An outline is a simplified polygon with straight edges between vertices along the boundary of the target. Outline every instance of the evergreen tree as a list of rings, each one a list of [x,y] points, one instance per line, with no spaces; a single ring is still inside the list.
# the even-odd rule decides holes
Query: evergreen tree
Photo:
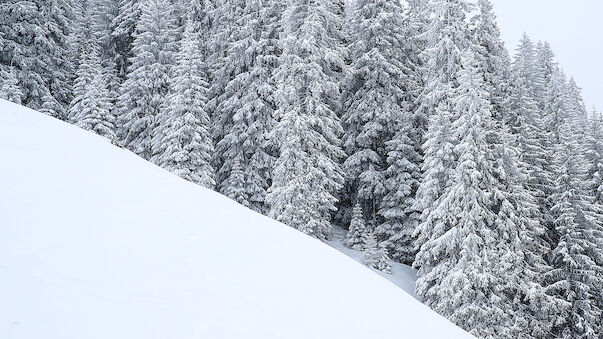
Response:
[[[285,30],[283,41],[284,48],[280,65],[276,72],[277,94],[277,123],[269,138],[276,142],[279,155],[275,164],[273,182],[266,199],[270,207],[270,216],[305,233],[324,240],[331,235],[330,219],[337,201],[335,194],[342,186],[343,179],[339,161],[344,154],[340,148],[341,124],[336,113],[339,109],[340,94],[338,81],[343,64],[340,41],[336,32],[342,27],[338,15],[338,2],[327,0],[308,2],[304,0],[290,0],[282,20]]]
[[[115,118],[111,112],[110,97],[109,91],[103,74],[101,68],[101,60],[98,48],[95,44],[89,44],[90,50],[84,54],[79,67],[77,85],[83,85],[83,91],[72,100],[74,104],[70,107],[71,121],[83,129],[90,130],[100,135],[111,139],[115,139]]]
[[[535,90],[539,83],[534,46],[528,37],[524,35],[516,54],[513,66],[513,90],[511,94],[511,117],[509,121],[512,131],[517,137],[517,141],[521,151],[520,161],[524,164],[527,172],[526,187],[535,198],[539,208],[536,217],[540,225],[547,230],[545,237],[551,246],[554,246],[554,236],[551,232],[552,228],[552,216],[550,210],[552,206],[549,198],[553,190],[553,181],[554,175],[552,167],[550,131],[547,127],[547,121],[539,105]]]
[[[564,338],[595,338],[600,332],[601,311],[598,306],[597,299],[598,292],[601,285],[601,275],[597,272],[600,268],[595,261],[594,254],[601,251],[591,233],[593,226],[585,215],[587,200],[584,196],[581,165],[576,143],[572,138],[568,119],[564,119],[561,123],[560,143],[555,146],[555,167],[556,171],[555,190],[551,200],[555,202],[552,210],[555,217],[554,224],[559,237],[557,245],[553,252],[553,259],[554,269],[545,275],[549,282],[548,288],[550,293],[557,295],[565,301],[565,307],[559,309],[557,316],[554,320],[553,334],[557,337]]]
[[[347,96],[342,121],[345,131],[342,145],[348,156],[343,165],[350,194],[349,198],[361,202],[366,217],[376,223],[378,207],[385,192],[383,173],[386,166],[385,142],[393,137],[393,123],[408,113],[403,111],[404,94],[402,86],[405,81],[402,49],[404,41],[403,33],[403,10],[400,3],[385,0],[375,1],[360,0],[355,2],[351,22],[353,42],[350,47],[352,58],[352,67],[350,77],[347,81]]]
[[[136,35],[135,30],[141,14],[141,5],[145,0],[115,0],[120,2],[117,5],[117,12],[111,23],[111,38],[115,44],[115,63],[117,74],[121,79],[121,81],[125,81],[130,67],[129,63],[133,55],[133,42]]]
[[[422,56],[425,61],[424,66],[426,74],[425,87],[418,99],[419,103],[418,111],[428,112],[429,122],[423,146],[423,174],[421,182],[417,190],[415,203],[413,208],[421,213],[420,222],[413,234],[416,238],[415,247],[418,251],[432,234],[434,215],[432,215],[435,204],[442,194],[445,185],[448,180],[450,169],[453,165],[453,147],[450,130],[450,124],[454,120],[452,98],[458,84],[458,73],[461,68],[461,54],[469,45],[466,15],[470,8],[469,4],[462,0],[436,0],[430,2],[426,8],[425,17],[431,18],[425,33],[426,39],[426,48]],[[414,264],[419,266],[420,262]]]
[[[219,167],[218,176],[218,189],[223,193],[229,190],[228,185],[232,171],[234,159],[239,159],[245,175],[244,195],[248,201],[240,202],[261,213],[266,213],[265,196],[271,181],[271,175],[274,159],[268,146],[267,135],[274,125],[273,117],[275,106],[273,95],[275,89],[272,74],[277,65],[278,14],[273,1],[246,1],[242,9],[242,15],[233,22],[235,29],[227,49],[224,66],[233,69],[225,72],[233,75],[225,87],[215,114],[219,116],[217,120],[228,125],[221,127],[225,134],[216,146],[216,163]]]
[[[62,112],[63,107],[60,104],[50,93],[46,93],[42,98],[41,103],[42,101],[42,105],[38,112],[40,112],[52,117],[59,117],[61,114],[58,112]]]
[[[414,260],[415,252],[413,234],[418,225],[420,215],[414,208],[414,196],[420,181],[421,174],[419,165],[421,160],[417,153],[410,135],[413,125],[409,118],[396,121],[397,131],[394,137],[385,145],[388,152],[387,161],[388,166],[384,173],[386,193],[381,202],[379,213],[384,218],[385,222],[377,227],[375,231],[383,240],[380,244],[386,248],[394,260],[410,265]]]
[[[177,31],[175,19],[169,0],[145,0],[141,5],[141,13],[140,18],[136,26],[135,39],[133,43],[133,52],[127,78],[121,88],[119,102],[119,118],[120,132],[118,136],[122,139],[125,146],[147,160],[152,156],[151,139],[156,126],[156,118],[168,92],[169,78],[176,48],[175,43]]]
[[[427,232],[429,239],[420,247],[415,263],[420,267],[417,282],[417,293],[424,298],[427,305],[478,337],[488,337],[500,333],[508,333],[513,311],[509,296],[515,294],[517,287],[508,278],[513,276],[515,265],[522,265],[517,222],[513,205],[504,192],[497,190],[495,167],[492,161],[492,151],[488,144],[487,133],[494,125],[491,108],[482,78],[472,52],[468,49],[463,59],[463,70],[459,72],[459,86],[453,99],[455,114],[459,117],[450,125],[454,148],[455,166],[445,184],[442,196],[436,201],[436,205],[430,215],[432,228]]]
[[[2,21],[0,28],[0,37],[2,50],[0,54],[0,65],[13,68],[14,75],[17,79],[19,88],[23,94],[21,100],[23,105],[40,111],[44,103],[52,103],[52,110],[48,107],[48,112],[52,111],[53,116],[64,120],[66,116],[65,111],[70,99],[69,75],[73,72],[68,54],[67,39],[69,33],[71,8],[68,2],[61,0],[7,0],[0,3],[0,17]]]
[[[0,88],[0,99],[7,100],[17,104],[21,104],[21,98],[23,97],[23,93],[18,85],[18,81],[13,68],[9,68],[5,70],[0,69],[1,76],[2,82]]]
[[[481,67],[485,85],[488,92],[493,110],[493,117],[497,120],[502,121],[503,117],[508,114],[508,98],[510,90],[509,82],[510,74],[510,58],[501,38],[501,34],[496,22],[496,17],[493,11],[493,6],[490,0],[478,0],[479,13],[472,18],[473,27],[472,28],[473,42],[477,60]]]
[[[389,274],[391,273],[391,265],[390,260],[388,256],[387,249],[379,245],[375,235],[372,231],[368,230],[364,260],[363,261],[366,266],[376,269]]]
[[[187,180],[211,189],[215,188],[214,173],[210,161],[214,151],[208,127],[210,118],[205,110],[206,101],[207,81],[204,77],[205,62],[202,56],[200,34],[195,30],[193,22],[189,20],[176,58],[177,62],[173,71],[173,76],[170,80],[170,89],[168,97],[158,116],[158,125],[154,133],[153,139],[154,161],[160,166],[174,173]]]
[[[344,241],[344,245],[352,249],[361,251],[366,249],[367,240],[370,230],[368,230],[364,219],[362,206],[357,202],[353,210],[353,215],[348,232]]]

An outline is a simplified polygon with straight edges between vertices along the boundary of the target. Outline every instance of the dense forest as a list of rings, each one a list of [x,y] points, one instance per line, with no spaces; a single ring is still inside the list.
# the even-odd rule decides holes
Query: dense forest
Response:
[[[0,97],[21,104],[101,135],[185,179],[217,191],[246,206],[323,241],[331,237],[334,224],[348,229],[345,245],[369,253],[367,265],[387,271],[389,259],[418,268],[417,293],[428,306],[480,338],[602,338],[603,327],[603,114],[586,108],[579,85],[561,69],[548,42],[534,42],[525,34],[511,55],[504,46],[490,0],[289,0],[3,0],[0,4]]]

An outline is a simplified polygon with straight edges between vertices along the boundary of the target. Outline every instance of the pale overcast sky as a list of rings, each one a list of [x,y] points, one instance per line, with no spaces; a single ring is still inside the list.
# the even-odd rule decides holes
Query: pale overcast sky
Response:
[[[594,105],[600,110],[603,110],[603,21],[600,17],[603,13],[603,0],[492,0],[494,5],[503,37],[509,50],[513,54],[520,38],[524,31],[535,41],[542,40],[549,41],[557,57],[558,61],[569,76],[573,76],[578,84],[583,90],[585,101],[589,109]]]

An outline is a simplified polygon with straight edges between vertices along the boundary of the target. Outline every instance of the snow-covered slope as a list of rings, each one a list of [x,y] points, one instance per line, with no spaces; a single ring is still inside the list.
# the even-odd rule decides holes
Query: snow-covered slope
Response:
[[[178,338],[466,338],[470,336],[383,278],[332,248],[279,223],[255,213],[217,194],[186,182],[110,144],[107,140],[23,107],[0,100],[0,338],[91,339]]]

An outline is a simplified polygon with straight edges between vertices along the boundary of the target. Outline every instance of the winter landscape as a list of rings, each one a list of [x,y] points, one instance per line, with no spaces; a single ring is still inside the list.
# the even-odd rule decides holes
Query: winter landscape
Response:
[[[0,0],[0,339],[167,338],[603,338],[603,113],[588,106],[578,82],[562,68],[550,43],[519,35],[514,47],[504,43],[492,0]]]

